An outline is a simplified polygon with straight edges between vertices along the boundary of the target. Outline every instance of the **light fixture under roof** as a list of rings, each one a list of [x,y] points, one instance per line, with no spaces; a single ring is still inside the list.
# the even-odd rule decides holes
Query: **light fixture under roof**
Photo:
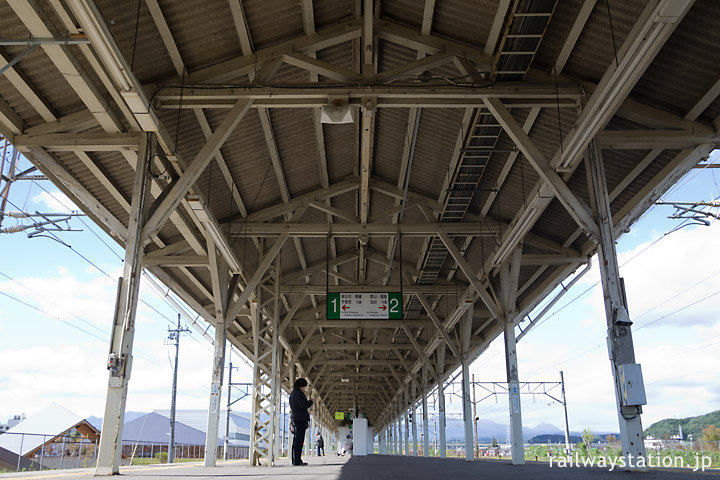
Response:
[[[349,102],[349,98],[340,96],[338,97],[332,97],[328,98],[328,104],[321,106],[321,122],[327,124],[343,124],[354,123],[355,120],[354,111]]]

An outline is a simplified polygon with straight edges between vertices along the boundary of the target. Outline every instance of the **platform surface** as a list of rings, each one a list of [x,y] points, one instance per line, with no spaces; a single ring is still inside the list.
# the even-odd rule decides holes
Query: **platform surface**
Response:
[[[403,480],[451,480],[470,479],[497,480],[581,479],[626,479],[656,480],[685,479],[689,480],[702,479],[707,480],[720,479],[720,471],[693,472],[689,470],[653,469],[646,473],[638,473],[597,468],[560,468],[540,462],[530,462],[521,466],[514,466],[503,460],[481,460],[470,462],[455,458],[443,459],[372,455],[367,457],[343,457],[333,456],[305,458],[309,465],[302,467],[293,467],[287,459],[281,459],[274,468],[249,466],[247,461],[236,461],[220,462],[216,468],[205,468],[202,463],[127,467],[121,468],[121,478],[129,480],[144,480],[158,478],[174,478],[191,480],[220,479],[264,480],[277,479],[378,480],[384,479]],[[0,478],[50,479],[55,478],[68,480],[93,478],[94,469],[69,470],[2,474]]]

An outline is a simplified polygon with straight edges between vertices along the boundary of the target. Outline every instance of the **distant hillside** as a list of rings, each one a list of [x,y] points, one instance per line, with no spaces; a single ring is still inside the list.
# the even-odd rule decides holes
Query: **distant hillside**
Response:
[[[664,438],[667,436],[678,434],[679,430],[679,426],[682,426],[682,431],[685,436],[692,434],[695,439],[700,439],[702,435],[702,430],[712,424],[720,428],[720,410],[703,415],[679,419],[665,419],[653,424],[645,430],[645,436],[651,435],[656,438]]]

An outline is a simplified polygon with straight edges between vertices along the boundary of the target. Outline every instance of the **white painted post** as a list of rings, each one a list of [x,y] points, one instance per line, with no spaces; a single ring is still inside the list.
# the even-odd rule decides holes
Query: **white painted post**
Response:
[[[416,387],[414,382],[411,382],[412,386],[411,385],[412,392],[411,396],[412,402],[411,409],[412,419],[412,433],[413,455],[418,457],[417,425],[417,421],[416,400],[415,402],[416,394]]]
[[[506,365],[507,378],[509,395],[509,408],[511,428],[511,440],[512,462],[515,465],[520,465],[525,463],[524,456],[524,444],[522,424],[521,403],[519,388],[519,380],[517,362],[516,343],[513,323],[507,322],[505,325],[504,337],[505,343]]]
[[[216,467],[217,448],[218,442],[220,406],[222,391],[222,384],[224,360],[226,340],[226,330],[224,324],[216,324],[215,333],[213,363],[206,437],[204,465],[207,467]]]
[[[410,427],[409,416],[409,411],[406,404],[404,412],[404,419],[405,423],[403,443],[404,443],[404,450],[406,456],[410,456],[409,441],[409,431]]]
[[[439,378],[438,383],[438,391],[439,439],[439,454],[440,458],[446,458],[446,414],[445,407],[444,382],[445,344],[441,343],[438,348],[437,353],[437,370]]]
[[[427,458],[429,455],[429,422],[428,418],[427,391],[427,367],[423,366],[422,369],[422,403],[423,425],[423,456]]]
[[[461,362],[462,366],[462,383],[463,405],[463,413],[465,440],[465,448],[466,460],[470,461],[474,459],[473,450],[474,441],[473,436],[473,426],[471,408],[469,377],[469,347],[473,314],[473,306],[467,309],[465,316],[462,321],[462,358]]]
[[[638,470],[646,470],[646,468],[638,468],[638,457],[647,458],[643,438],[643,431],[641,419],[643,401],[641,405],[623,405],[623,383],[620,373],[622,367],[636,364],[630,319],[620,276],[615,243],[614,229],[608,194],[607,185],[601,151],[594,139],[587,151],[587,158],[592,204],[600,234],[598,253],[605,305],[607,328],[607,343],[615,389],[616,403],[623,453],[629,469]],[[644,390],[642,376],[634,379],[633,389]]]
[[[141,136],[134,180],[130,215],[128,226],[122,278],[119,283],[116,307],[107,366],[109,373],[108,387],[96,470],[95,475],[109,475],[118,474],[121,461],[122,447],[122,436],[128,387],[132,366],[132,350],[135,328],[135,320],[144,251],[142,239],[142,229],[146,220],[146,210],[149,158],[149,150],[155,136],[151,134]]]

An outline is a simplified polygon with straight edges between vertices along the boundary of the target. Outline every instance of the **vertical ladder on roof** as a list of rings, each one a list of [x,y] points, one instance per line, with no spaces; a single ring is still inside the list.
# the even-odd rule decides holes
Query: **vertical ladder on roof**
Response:
[[[462,222],[477,190],[483,174],[502,132],[502,128],[487,109],[482,107],[475,110],[472,121],[466,135],[457,165],[448,188],[440,221],[445,222]],[[493,75],[496,80],[509,81],[520,81],[524,79],[543,38],[558,0],[515,0],[493,64]],[[431,285],[435,283],[448,255],[447,249],[438,237],[432,237],[425,252],[418,285]],[[413,296],[407,308],[408,318],[416,317],[423,307]]]
[[[513,5],[493,64],[493,75],[496,80],[509,81],[520,81],[524,79],[544,37],[558,0],[516,0]]]

